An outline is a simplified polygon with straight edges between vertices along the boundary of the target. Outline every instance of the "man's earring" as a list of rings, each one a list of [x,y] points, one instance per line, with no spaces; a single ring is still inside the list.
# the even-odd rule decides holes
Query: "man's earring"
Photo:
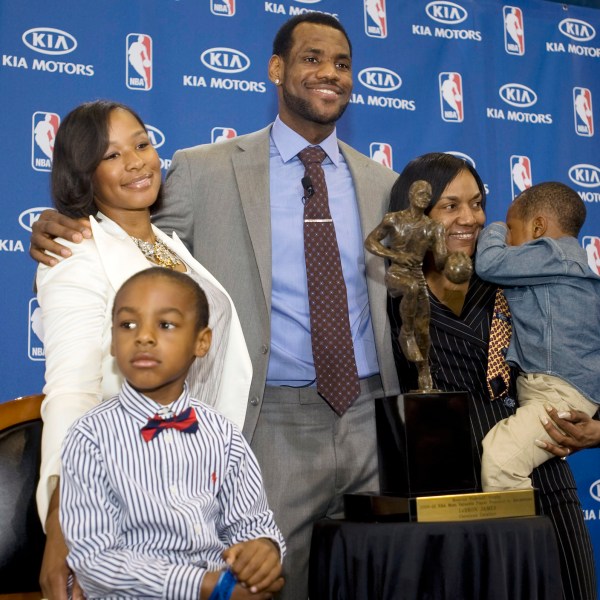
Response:
[[[280,85],[280,78],[279,80],[278,78],[274,80],[275,85]]]

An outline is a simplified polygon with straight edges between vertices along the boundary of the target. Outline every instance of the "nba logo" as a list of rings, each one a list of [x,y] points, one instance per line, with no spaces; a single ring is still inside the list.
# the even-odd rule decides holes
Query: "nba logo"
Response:
[[[439,74],[439,85],[441,109],[441,116],[444,121],[449,122],[463,122],[464,116],[462,86],[462,78],[459,72],[444,72]]]
[[[365,32],[367,36],[382,39],[387,37],[387,18],[386,13],[385,0],[364,0],[364,10]]]
[[[231,128],[223,127],[216,127],[211,130],[211,142],[216,143],[228,140],[236,137],[237,133],[235,129]]]
[[[32,169],[39,171],[51,171],[54,142],[60,122],[59,114],[39,111],[33,114],[32,121]]]
[[[234,16],[235,12],[235,0],[211,0],[211,13],[218,16],[223,16],[230,17]]]
[[[370,144],[370,157],[375,161],[393,170],[393,164],[392,149],[391,145],[387,143],[374,142]]]
[[[575,130],[577,135],[581,136],[590,137],[594,135],[594,126],[592,108],[592,95],[589,89],[581,87],[575,87],[573,90],[573,102],[574,108]]]
[[[524,23],[523,20],[523,14],[520,8],[508,6],[503,6],[504,28],[505,51],[509,54],[522,56],[525,52]]]
[[[600,238],[595,236],[584,236],[582,240],[582,247],[586,250],[589,266],[594,273],[600,275]]]
[[[531,165],[531,161],[527,156],[513,155],[510,158],[512,197],[513,199],[526,189],[532,186]]]
[[[153,59],[152,48],[152,38],[144,34],[132,33],[127,35],[126,42],[126,85],[128,89],[134,90],[149,91],[152,87],[153,83],[152,78],[152,63]]]
[[[28,356],[31,361],[43,361],[45,357],[43,342],[42,313],[36,298],[32,298],[29,302],[28,336]]]

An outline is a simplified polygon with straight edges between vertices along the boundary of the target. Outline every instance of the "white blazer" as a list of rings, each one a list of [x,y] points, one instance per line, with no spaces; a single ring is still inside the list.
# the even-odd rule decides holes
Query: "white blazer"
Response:
[[[37,275],[38,302],[41,306],[46,364],[44,392],[46,396],[42,405],[43,428],[41,473],[37,493],[38,509],[42,523],[45,523],[49,501],[55,488],[60,470],[60,450],[67,430],[74,421],[100,402],[117,394],[123,380],[110,353],[112,319],[111,314],[115,294],[125,280],[135,273],[152,266],[125,231],[111,220],[99,214],[99,221],[90,216],[93,238],[77,244],[64,240],[58,240],[72,251],[72,255],[51,268],[39,265]],[[252,375],[252,366],[237,312],[228,294],[220,284],[188,251],[176,235],[171,238],[153,226],[154,233],[189,266],[191,276],[202,286],[209,300],[210,317],[209,324],[213,330],[213,343],[207,356],[196,360],[187,378],[192,395],[214,407],[242,429]]]

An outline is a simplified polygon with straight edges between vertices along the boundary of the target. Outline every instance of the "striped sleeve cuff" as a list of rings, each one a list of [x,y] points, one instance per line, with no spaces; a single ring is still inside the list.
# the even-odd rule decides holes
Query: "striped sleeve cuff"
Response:
[[[165,584],[164,595],[165,600],[176,598],[182,600],[199,600],[202,579],[206,572],[206,569],[192,565],[176,565],[171,570],[167,577]]]

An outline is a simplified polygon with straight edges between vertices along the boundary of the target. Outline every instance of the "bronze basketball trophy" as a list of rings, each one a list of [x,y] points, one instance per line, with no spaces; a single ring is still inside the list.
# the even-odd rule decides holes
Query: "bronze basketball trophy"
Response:
[[[399,343],[405,357],[416,365],[418,373],[418,389],[398,396],[375,399],[380,485],[381,494],[352,494],[345,498],[346,518],[361,520],[456,520],[536,513],[532,494],[517,499],[514,492],[495,494],[474,493],[477,487],[471,440],[468,403],[469,391],[445,392],[434,389],[428,360],[430,341],[430,311],[429,294],[423,271],[423,262],[427,253],[431,253],[436,267],[453,283],[460,284],[469,280],[473,270],[471,259],[463,252],[448,253],[444,226],[425,215],[432,194],[429,182],[418,180],[409,189],[409,209],[386,214],[382,221],[366,238],[365,247],[371,253],[390,260],[384,281],[392,298],[400,297],[399,311],[402,324],[399,335]],[[381,244],[386,237],[390,245]]]

